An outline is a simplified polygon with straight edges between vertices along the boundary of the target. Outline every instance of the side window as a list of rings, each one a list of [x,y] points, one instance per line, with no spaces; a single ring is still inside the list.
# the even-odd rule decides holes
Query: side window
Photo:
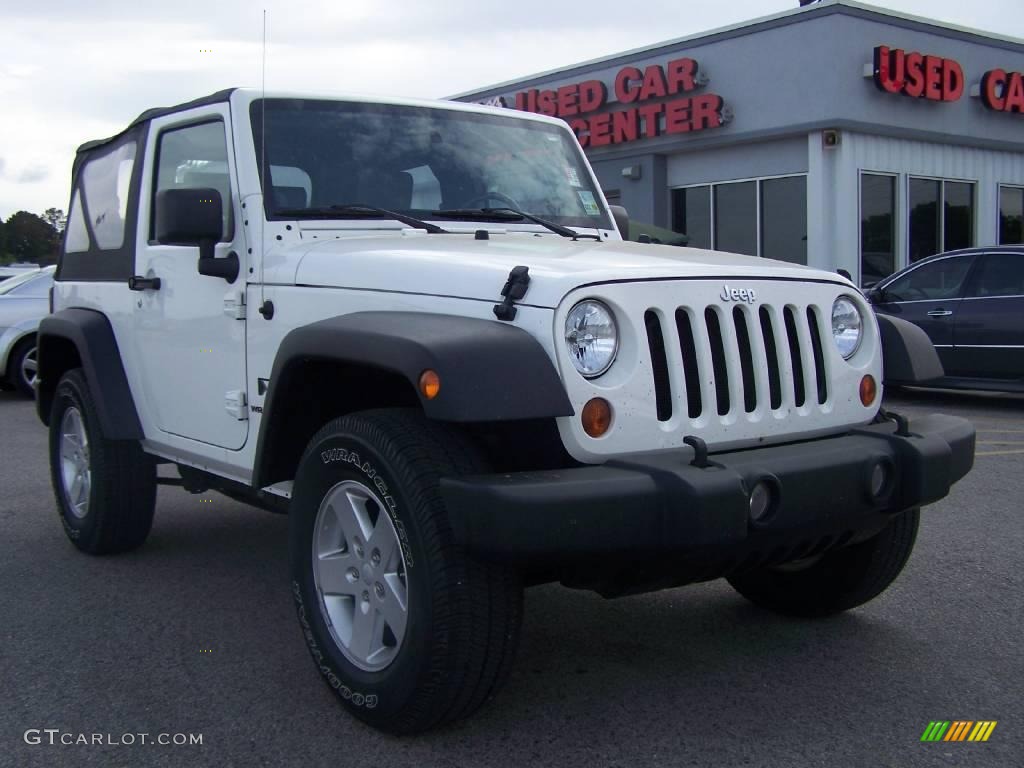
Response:
[[[1024,255],[1013,253],[985,255],[968,293],[972,297],[1024,296]]]
[[[223,221],[222,240],[230,240],[232,236],[232,200],[224,124],[220,120],[164,131],[160,136],[157,151],[157,177],[154,195],[155,207],[156,193],[168,189],[191,188],[214,188],[220,193],[223,205]],[[156,219],[154,207],[153,224]]]
[[[76,190],[73,197],[69,214],[67,220],[67,226],[65,240],[65,253],[87,252],[89,248],[89,240],[81,204],[81,196],[80,191]]]
[[[112,152],[89,161],[83,168],[81,184],[93,234],[100,250],[120,249],[124,243],[125,221],[128,202],[128,194],[136,152],[136,143],[130,142],[122,145]]]
[[[959,297],[965,279],[974,260],[974,256],[961,256],[943,259],[917,268],[885,286],[886,301],[938,300]]]

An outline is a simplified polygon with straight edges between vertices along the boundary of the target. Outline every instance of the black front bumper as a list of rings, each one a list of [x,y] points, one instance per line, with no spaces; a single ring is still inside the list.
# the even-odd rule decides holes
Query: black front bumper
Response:
[[[658,553],[677,559],[734,558],[751,549],[781,548],[793,555],[795,544],[833,543],[882,528],[892,514],[939,500],[973,467],[975,435],[972,423],[960,418],[933,414],[911,422],[908,436],[898,436],[895,423],[876,424],[838,436],[798,443],[711,455],[712,467],[693,467],[691,450],[637,456],[600,465],[561,470],[447,478],[440,484],[458,541],[469,551],[482,557],[544,567],[595,557],[631,558]],[[774,503],[767,517],[755,522],[750,517],[750,490],[762,479],[774,489]],[[889,470],[889,480],[879,495],[871,495],[871,473],[879,462]]]

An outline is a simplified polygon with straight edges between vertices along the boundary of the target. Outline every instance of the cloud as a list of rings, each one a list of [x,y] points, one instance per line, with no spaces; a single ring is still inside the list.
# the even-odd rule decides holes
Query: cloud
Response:
[[[46,167],[40,164],[34,164],[19,172],[16,177],[15,182],[21,184],[28,184],[35,183],[46,180],[50,175],[50,170]]]

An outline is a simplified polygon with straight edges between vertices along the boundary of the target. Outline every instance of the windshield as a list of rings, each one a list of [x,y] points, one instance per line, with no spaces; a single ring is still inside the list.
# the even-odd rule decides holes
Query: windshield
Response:
[[[19,273],[7,279],[0,282],[0,296],[11,292],[17,287],[43,274],[39,269],[27,269],[23,273]]]
[[[366,205],[427,219],[438,212],[456,209],[513,208],[568,227],[612,228],[593,180],[572,134],[562,127],[526,119],[428,107],[297,99],[266,99],[266,162],[273,185],[265,203],[270,219],[290,218],[275,211],[348,205]],[[250,111],[257,154],[261,152],[262,100],[256,100]],[[498,213],[492,220],[509,221]]]

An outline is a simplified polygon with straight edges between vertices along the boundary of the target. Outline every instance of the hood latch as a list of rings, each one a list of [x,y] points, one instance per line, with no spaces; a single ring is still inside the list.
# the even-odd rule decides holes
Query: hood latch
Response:
[[[522,299],[526,294],[530,281],[527,266],[516,266],[510,271],[508,279],[501,292],[503,299],[502,303],[494,305],[493,310],[495,315],[499,320],[510,321],[515,319],[517,312],[514,302]]]

